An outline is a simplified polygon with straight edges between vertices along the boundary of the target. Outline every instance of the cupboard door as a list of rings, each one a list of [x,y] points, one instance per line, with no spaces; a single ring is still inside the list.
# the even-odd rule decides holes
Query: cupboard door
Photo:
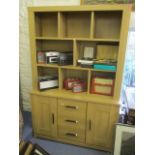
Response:
[[[110,110],[110,106],[97,104],[93,104],[89,103],[88,105],[87,122],[87,135],[86,140],[87,144],[101,146],[108,147],[109,142],[110,138],[109,133],[111,127],[110,122],[111,113]]]
[[[57,135],[57,99],[55,98],[49,98],[50,108],[50,119],[51,131],[51,135],[52,137],[56,137]]]
[[[51,137],[52,136],[56,136],[57,132],[57,127],[56,123],[57,121],[57,117],[56,113],[57,107],[56,99],[55,98],[51,98],[39,96],[33,96],[32,101],[32,108],[33,112],[32,114],[33,120],[34,132],[37,134],[44,135],[42,136],[47,136]]]

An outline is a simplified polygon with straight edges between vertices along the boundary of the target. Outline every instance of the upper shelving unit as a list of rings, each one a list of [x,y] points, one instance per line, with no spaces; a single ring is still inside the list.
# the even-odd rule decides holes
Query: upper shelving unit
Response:
[[[92,5],[88,6],[84,5],[82,6],[63,6],[35,7],[29,7],[30,27],[30,39],[32,56],[33,86],[34,90],[39,90],[38,84],[40,77],[45,77],[47,78],[55,76],[54,80],[57,81],[56,93],[61,92],[72,94],[72,90],[67,90],[64,84],[67,80],[80,80],[85,83],[85,90],[82,94],[89,96],[100,96],[95,94],[95,92],[102,91],[111,91],[110,98],[114,98],[118,100],[120,96],[122,80],[126,46],[131,5],[106,5],[98,6]],[[106,78],[110,79],[113,82],[112,87],[102,87]],[[69,56],[73,60],[67,59],[70,61],[67,65],[65,54]],[[107,63],[102,60],[113,60]],[[104,93],[103,93],[100,98],[104,97]],[[86,63],[92,64],[90,66]],[[61,56],[61,63],[60,60],[60,54]],[[92,58],[91,60],[87,58]],[[76,82],[75,87],[76,89]]]

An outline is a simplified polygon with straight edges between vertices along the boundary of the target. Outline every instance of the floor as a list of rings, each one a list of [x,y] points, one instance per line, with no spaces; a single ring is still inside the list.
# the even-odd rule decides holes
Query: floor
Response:
[[[31,113],[29,112],[24,112],[24,124],[23,135],[23,139],[28,140],[26,141],[31,141],[32,143],[36,143],[40,145],[42,147],[49,153],[52,155],[112,155],[108,152],[107,152],[91,149],[86,148],[82,147],[80,147],[72,145],[65,144],[52,141],[45,140],[36,138],[35,139],[32,135],[32,128]]]

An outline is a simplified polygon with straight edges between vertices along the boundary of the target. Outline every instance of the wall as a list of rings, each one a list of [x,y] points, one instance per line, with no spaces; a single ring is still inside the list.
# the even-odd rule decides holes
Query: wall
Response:
[[[32,0],[20,0],[19,3],[19,8],[20,6],[19,13],[19,49],[19,66],[20,76],[21,92],[21,96],[23,103],[24,109],[26,110],[30,110],[30,102],[29,93],[32,87],[31,72],[31,66],[30,55],[29,40],[28,23],[28,19],[27,6],[28,6],[33,4]]]

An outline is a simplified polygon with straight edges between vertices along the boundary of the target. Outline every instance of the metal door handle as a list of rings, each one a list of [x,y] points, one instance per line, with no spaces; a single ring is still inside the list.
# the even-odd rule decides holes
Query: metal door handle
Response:
[[[80,122],[77,120],[65,120],[66,122],[75,123],[76,123],[76,124]]]
[[[53,112],[52,117],[53,125],[55,122],[54,113]]]
[[[55,123],[54,114],[53,112],[51,116],[52,121],[53,125]]]

